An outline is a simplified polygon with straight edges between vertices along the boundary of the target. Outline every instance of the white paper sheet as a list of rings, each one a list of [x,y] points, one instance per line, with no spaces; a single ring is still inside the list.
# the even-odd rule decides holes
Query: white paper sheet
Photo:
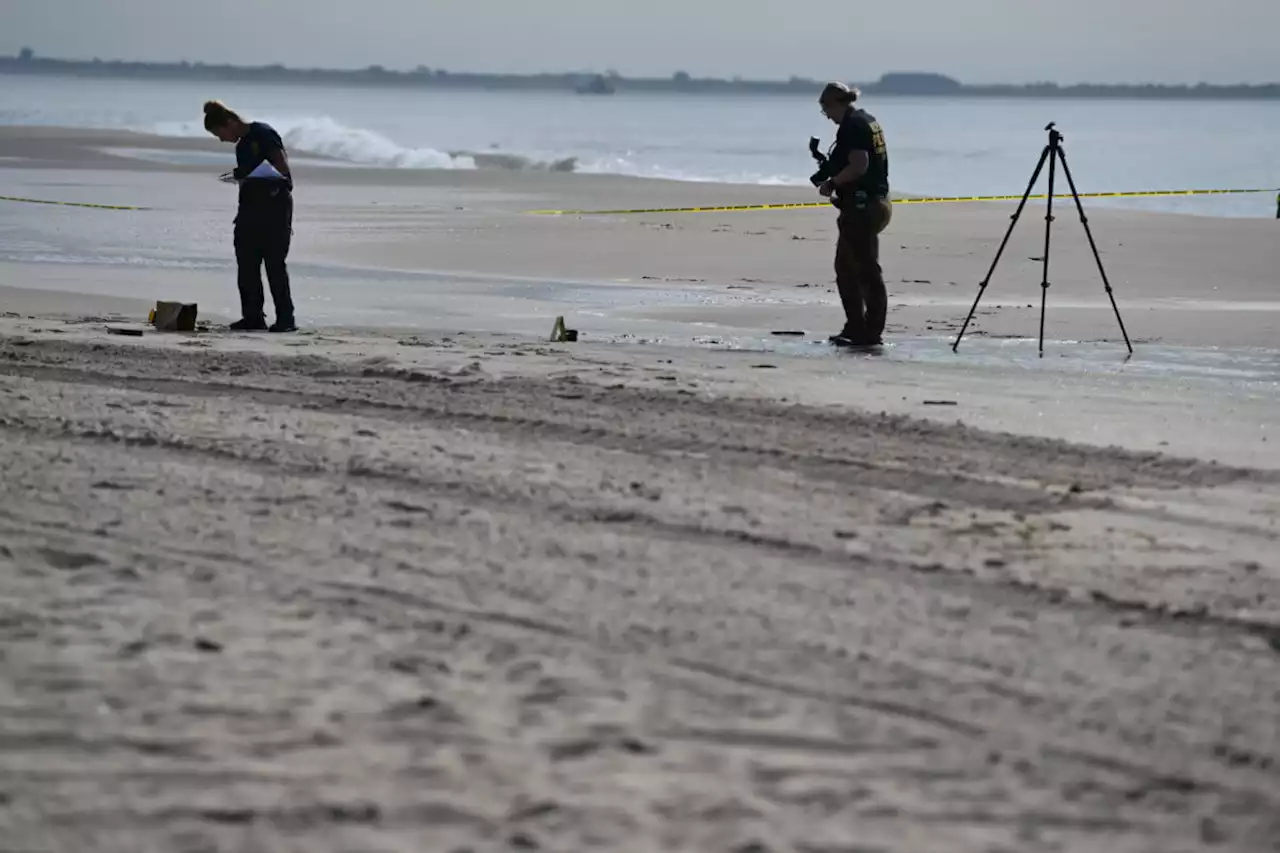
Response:
[[[264,160],[261,164],[254,169],[247,177],[250,178],[263,178],[284,180],[284,176],[268,161]]]

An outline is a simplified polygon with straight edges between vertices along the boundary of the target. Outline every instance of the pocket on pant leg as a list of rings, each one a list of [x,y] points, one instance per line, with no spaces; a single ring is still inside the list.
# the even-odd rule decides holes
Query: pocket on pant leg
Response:
[[[254,248],[251,240],[251,236],[244,227],[238,225],[233,235],[233,246],[236,259],[241,265],[250,264],[253,262]]]
[[[883,200],[878,204],[877,218],[874,229],[876,234],[883,232],[890,222],[893,214],[893,206],[891,201],[887,200]]]

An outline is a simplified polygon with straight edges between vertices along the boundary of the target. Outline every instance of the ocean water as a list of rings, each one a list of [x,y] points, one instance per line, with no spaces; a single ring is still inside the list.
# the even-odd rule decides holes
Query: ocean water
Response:
[[[606,173],[693,181],[805,186],[814,165],[805,147],[811,134],[829,144],[835,128],[820,115],[815,97],[536,93],[448,91],[280,85],[5,77],[0,78],[0,124],[126,129],[176,136],[202,136],[201,103],[216,96],[251,117],[274,123],[295,153],[324,155],[349,163],[420,169],[511,168]],[[1023,193],[1046,139],[1044,126],[1052,120],[1064,134],[1066,155],[1080,192],[1280,187],[1280,102],[868,97],[863,104],[884,123],[890,147],[892,185],[899,194],[999,195]],[[1237,217],[1275,217],[1277,196],[1273,193],[1087,200],[1087,205]],[[709,187],[707,204],[717,202]]]

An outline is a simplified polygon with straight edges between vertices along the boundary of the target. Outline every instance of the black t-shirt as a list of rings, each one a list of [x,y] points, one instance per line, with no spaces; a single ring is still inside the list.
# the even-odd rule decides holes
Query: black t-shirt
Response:
[[[830,156],[839,171],[847,166],[849,155],[855,151],[867,151],[870,162],[865,173],[852,185],[838,190],[842,196],[851,196],[859,191],[863,191],[872,196],[887,198],[889,194],[888,172],[889,168],[887,148],[882,127],[873,115],[859,108],[851,108],[840,124]]]
[[[280,136],[270,125],[260,122],[252,122],[235,148],[237,167],[233,175],[240,180],[240,198],[242,203],[248,203],[277,195],[281,189],[292,190],[292,180],[286,177],[250,177],[254,170],[264,163],[273,152],[285,152],[285,146]]]

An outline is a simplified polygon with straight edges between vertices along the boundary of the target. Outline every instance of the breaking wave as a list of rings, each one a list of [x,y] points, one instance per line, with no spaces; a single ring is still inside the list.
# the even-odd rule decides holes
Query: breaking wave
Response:
[[[572,172],[577,168],[577,157],[541,160],[517,154],[498,151],[444,151],[428,147],[405,147],[375,131],[347,126],[328,117],[264,119],[279,131],[290,150],[365,166],[416,169],[503,169],[513,171],[539,171]],[[206,133],[198,121],[159,124],[154,131],[165,136],[202,136]]]
[[[345,125],[327,116],[296,118],[268,116],[263,119],[280,132],[290,150],[301,155],[312,155],[355,166],[415,169],[482,169],[568,173],[608,174],[693,182],[731,183],[779,186],[805,183],[799,178],[758,173],[706,174],[638,162],[628,156],[610,153],[583,160],[580,156],[554,154],[535,156],[492,148],[485,150],[444,150],[428,147],[406,147],[375,131]],[[146,130],[163,136],[202,137],[207,135],[200,121],[160,123]]]

